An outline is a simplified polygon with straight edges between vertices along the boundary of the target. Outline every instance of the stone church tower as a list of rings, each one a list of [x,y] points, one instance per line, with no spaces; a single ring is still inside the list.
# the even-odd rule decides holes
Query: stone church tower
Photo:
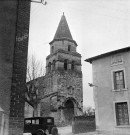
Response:
[[[76,51],[77,45],[76,41],[73,40],[72,36],[70,31],[65,17],[63,13],[60,22],[53,40],[50,43],[50,53],[51,54],[46,57],[46,73],[44,83],[44,95],[47,95],[45,99],[42,100],[41,107],[41,115],[44,116],[49,115],[54,117],[56,122],[60,124],[61,123],[66,123],[68,124],[72,122],[72,117],[74,116],[81,115],[82,113],[83,94],[82,87],[82,81],[81,60],[81,55]]]

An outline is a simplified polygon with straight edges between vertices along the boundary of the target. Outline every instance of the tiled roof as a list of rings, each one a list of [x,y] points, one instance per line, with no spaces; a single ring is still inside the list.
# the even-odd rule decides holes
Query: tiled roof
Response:
[[[85,61],[88,62],[92,63],[92,61],[105,57],[115,54],[119,53],[126,52],[130,51],[130,46],[129,46],[125,48],[123,48],[109,52],[99,55],[86,59]]]

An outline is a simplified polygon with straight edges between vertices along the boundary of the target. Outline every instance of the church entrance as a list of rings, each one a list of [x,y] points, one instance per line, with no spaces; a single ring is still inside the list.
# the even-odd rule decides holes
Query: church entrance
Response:
[[[71,124],[72,122],[72,121],[74,114],[74,105],[71,99],[70,99],[66,101],[64,105],[65,109],[64,107],[64,115],[66,123],[67,124]]]

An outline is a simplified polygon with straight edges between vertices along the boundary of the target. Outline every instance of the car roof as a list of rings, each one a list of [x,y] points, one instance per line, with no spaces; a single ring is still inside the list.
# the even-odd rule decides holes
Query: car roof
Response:
[[[31,117],[27,118],[23,118],[26,120],[27,119],[49,119],[47,118],[55,119],[52,117]]]

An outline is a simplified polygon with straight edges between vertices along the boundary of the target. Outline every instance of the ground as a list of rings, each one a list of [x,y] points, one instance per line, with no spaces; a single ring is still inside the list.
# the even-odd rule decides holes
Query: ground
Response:
[[[72,132],[72,126],[65,126],[67,127],[62,127],[58,128],[59,135],[74,135]],[[87,132],[89,133],[85,133],[75,134],[76,135],[102,135],[104,134],[99,134],[96,132]]]
[[[58,128],[58,131],[59,135],[73,135],[72,130],[72,126],[65,126],[67,127],[62,127]]]
[[[72,132],[72,127],[70,126],[65,126],[67,127],[62,127],[58,128],[59,135],[125,135],[123,134],[116,134],[104,133],[106,132],[102,133],[97,132],[99,131],[91,132],[84,133],[74,134]],[[128,134],[126,135],[130,135],[130,134]]]
[[[103,134],[96,132],[98,131],[93,132],[81,133],[77,134],[73,134],[72,131],[72,126],[67,126],[65,127],[59,127],[58,130],[59,135],[116,135],[118,134],[113,134],[103,133]],[[26,135],[31,135],[29,134],[23,134]],[[124,134],[119,134],[122,135]]]

